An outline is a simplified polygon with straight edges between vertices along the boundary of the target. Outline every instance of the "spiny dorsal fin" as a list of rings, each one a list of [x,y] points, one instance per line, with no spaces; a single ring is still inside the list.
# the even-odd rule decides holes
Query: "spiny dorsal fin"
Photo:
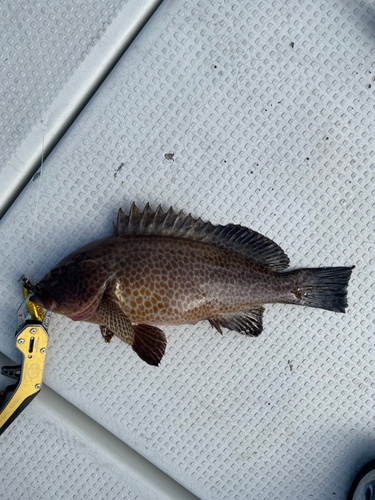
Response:
[[[251,259],[268,266],[275,270],[280,271],[286,269],[289,264],[289,259],[281,248],[270,239],[252,230],[242,226],[232,224],[215,226],[208,222],[204,222],[200,218],[194,219],[190,214],[186,216],[183,212],[175,213],[171,207],[166,213],[160,206],[154,212],[148,203],[142,212],[132,203],[128,216],[119,208],[117,222],[114,226],[114,232],[115,236],[142,235],[158,235],[178,237],[215,244],[221,247],[236,251]]]

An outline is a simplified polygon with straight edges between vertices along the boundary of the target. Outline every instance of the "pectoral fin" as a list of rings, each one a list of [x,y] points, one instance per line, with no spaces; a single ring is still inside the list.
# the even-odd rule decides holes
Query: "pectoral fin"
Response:
[[[96,312],[90,320],[90,321],[101,325],[101,331],[105,341],[109,342],[114,334],[115,335],[127,344],[132,345],[134,341],[135,332],[130,320],[118,306],[117,304],[104,295]]]
[[[139,357],[151,365],[158,366],[164,354],[166,346],[166,339],[164,333],[158,328],[154,326],[141,324],[133,326],[135,333],[134,342],[132,346],[133,350],[137,353]]]
[[[100,330],[102,334],[103,338],[106,343],[110,343],[110,342],[112,338],[115,334],[104,325],[100,325]]]

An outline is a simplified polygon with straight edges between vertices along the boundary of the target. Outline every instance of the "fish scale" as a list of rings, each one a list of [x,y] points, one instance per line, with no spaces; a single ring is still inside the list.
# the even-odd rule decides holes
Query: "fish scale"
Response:
[[[64,259],[36,285],[34,302],[53,311],[67,316],[76,321],[86,321],[99,324],[105,341],[109,342],[114,334],[131,346],[146,363],[157,365],[165,352],[166,341],[164,333],[154,325],[174,325],[194,323],[206,320],[222,334],[222,327],[253,336],[259,335],[263,327],[263,303],[283,303],[310,306],[344,313],[347,306],[346,292],[352,269],[347,267],[304,269],[285,272],[290,260],[277,244],[256,232],[238,225],[216,226],[181,212],[177,214],[170,208],[166,213],[160,207],[154,212],[147,203],[142,212],[133,204],[128,215],[119,210],[117,222],[114,226],[114,236],[91,243],[77,250]]]
[[[116,273],[106,292],[113,296],[118,304],[134,323],[167,324],[178,324],[191,323],[252,307],[256,305],[289,298],[291,285],[290,280],[253,261],[249,261],[242,255],[208,244],[176,238],[146,236],[141,239],[134,237],[105,240],[101,243],[94,253],[89,253],[90,258],[101,260],[107,269]],[[114,245],[121,248],[127,258],[113,265],[114,259],[111,250]]]

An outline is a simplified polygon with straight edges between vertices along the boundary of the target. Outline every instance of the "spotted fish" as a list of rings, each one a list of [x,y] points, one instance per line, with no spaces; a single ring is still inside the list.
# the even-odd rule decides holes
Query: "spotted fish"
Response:
[[[165,351],[167,338],[157,325],[193,324],[205,319],[221,333],[223,328],[252,336],[258,336],[262,330],[263,305],[269,303],[283,303],[314,307],[337,312],[345,312],[347,287],[353,267],[337,267],[302,269],[284,272],[290,260],[277,244],[253,230],[237,225],[216,226],[181,212],[177,214],[171,209],[165,213],[160,206],[155,212],[147,205],[141,212],[133,202],[128,216],[119,210],[113,236],[89,244],[68,255],[36,285],[33,302],[49,310],[67,316],[75,321],[84,321],[98,324],[105,341],[109,342],[114,335],[131,346],[143,360],[152,365],[158,365]]]

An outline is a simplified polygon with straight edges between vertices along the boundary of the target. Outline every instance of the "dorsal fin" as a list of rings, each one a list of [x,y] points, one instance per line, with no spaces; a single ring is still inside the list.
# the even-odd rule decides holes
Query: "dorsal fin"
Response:
[[[114,232],[115,236],[139,235],[159,235],[191,239],[202,242],[212,243],[224,248],[236,251],[251,259],[268,266],[275,270],[280,271],[286,269],[289,264],[289,259],[282,249],[270,239],[252,230],[242,226],[232,224],[215,226],[208,222],[204,222],[200,218],[194,219],[190,214],[186,216],[182,211],[176,214],[171,207],[166,213],[160,206],[154,212],[147,202],[143,212],[139,210],[133,201],[128,216],[119,208],[117,222],[114,226]]]

